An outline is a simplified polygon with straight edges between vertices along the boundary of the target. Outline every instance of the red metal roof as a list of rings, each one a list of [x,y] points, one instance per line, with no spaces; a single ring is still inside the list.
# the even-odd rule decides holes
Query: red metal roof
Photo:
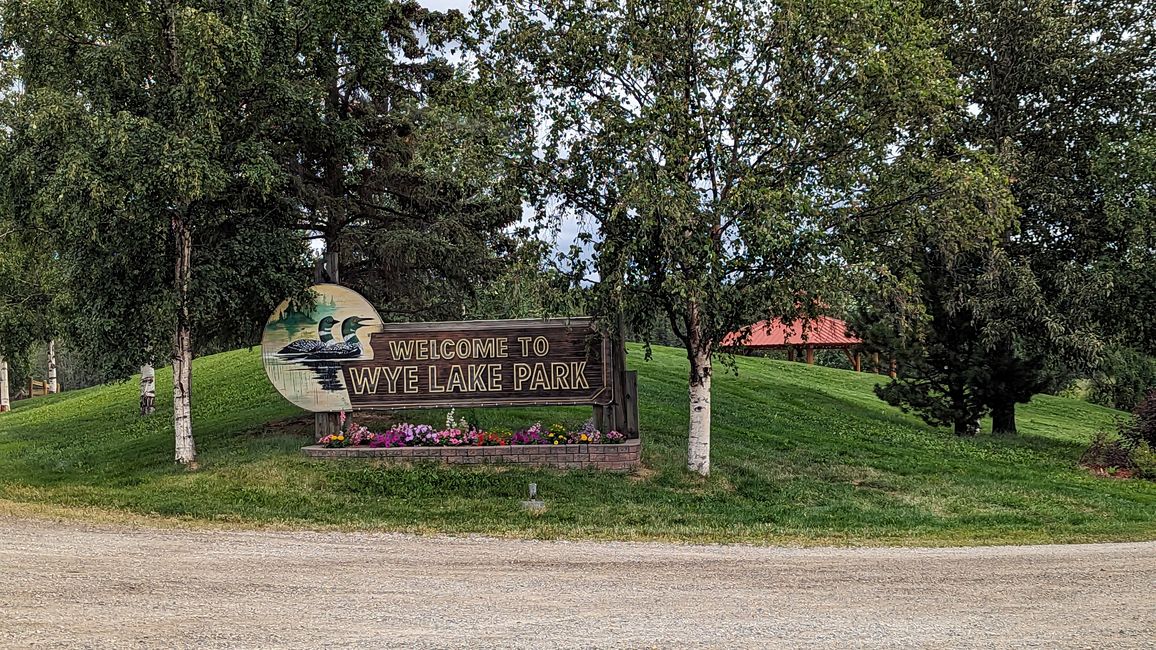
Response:
[[[848,334],[846,323],[841,320],[825,316],[806,321],[798,321],[785,325],[778,319],[758,322],[748,328],[727,335],[722,342],[723,347],[738,344],[741,336],[749,330],[750,334],[743,343],[747,348],[771,348],[804,345],[839,348],[855,346],[863,343],[860,339]]]

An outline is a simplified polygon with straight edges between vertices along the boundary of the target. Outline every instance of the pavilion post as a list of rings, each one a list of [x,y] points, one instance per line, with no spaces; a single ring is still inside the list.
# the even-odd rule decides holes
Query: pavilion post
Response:
[[[806,362],[809,366],[814,364],[814,350],[813,346],[809,345],[806,348]]]
[[[792,362],[796,362],[796,351],[794,346],[787,346],[787,353],[788,361]]]

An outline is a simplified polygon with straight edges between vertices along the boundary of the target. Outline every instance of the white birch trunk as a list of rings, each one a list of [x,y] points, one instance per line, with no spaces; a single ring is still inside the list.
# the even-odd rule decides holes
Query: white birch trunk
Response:
[[[180,215],[174,215],[172,223],[177,247],[175,281],[177,293],[177,315],[172,358],[173,368],[174,428],[175,440],[175,460],[191,469],[196,467],[196,454],[191,422],[191,327],[188,302],[189,278],[191,271],[191,232]]]
[[[48,365],[47,392],[50,394],[57,394],[59,391],[55,345],[55,340],[50,340],[48,344],[47,361]]]
[[[703,476],[708,476],[710,472],[711,395],[711,354],[697,349],[692,358],[689,387],[689,407],[688,469]]]
[[[191,383],[191,338],[188,331],[185,327],[183,331],[178,331],[175,338],[173,362],[174,422],[175,444],[175,460],[183,465],[194,466],[196,458],[195,444],[191,424],[191,397],[189,388]]]
[[[150,415],[155,412],[155,368],[150,364],[146,364],[141,367],[140,392],[140,415],[145,416]]]
[[[0,358],[0,413],[6,412],[10,410],[10,392],[9,383],[8,364],[6,360]]]

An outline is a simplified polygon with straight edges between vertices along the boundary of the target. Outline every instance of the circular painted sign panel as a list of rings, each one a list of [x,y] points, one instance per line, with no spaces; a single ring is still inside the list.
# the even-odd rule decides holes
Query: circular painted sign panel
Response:
[[[316,297],[313,309],[295,310],[287,300],[275,310],[264,328],[261,346],[263,364],[270,381],[285,398],[304,409],[317,412],[332,412],[351,409],[350,397],[341,368],[343,363],[373,360],[373,351],[369,343],[369,334],[380,331],[382,322],[376,311],[365,298],[351,289],[336,284],[320,284],[311,288]]]

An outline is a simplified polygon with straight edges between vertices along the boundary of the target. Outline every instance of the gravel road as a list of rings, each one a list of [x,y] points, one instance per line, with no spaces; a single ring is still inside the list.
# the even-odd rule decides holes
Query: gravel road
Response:
[[[0,647],[419,647],[715,647],[1156,648],[1156,543],[970,548],[803,549],[580,542],[545,542],[351,533],[185,531],[0,517]]]

